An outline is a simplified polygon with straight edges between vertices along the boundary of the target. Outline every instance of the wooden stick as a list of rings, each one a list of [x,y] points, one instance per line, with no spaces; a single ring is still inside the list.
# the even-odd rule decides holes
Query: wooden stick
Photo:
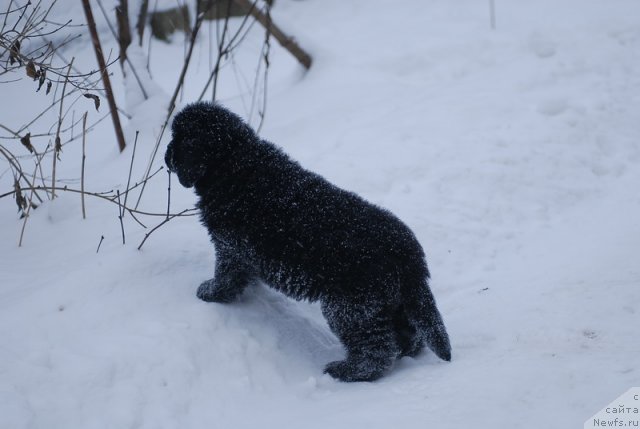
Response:
[[[136,27],[139,39],[139,46],[142,47],[143,43],[144,34],[144,30],[146,25],[149,5],[149,0],[142,0],[138,16],[137,21]]]
[[[127,59],[127,49],[130,44],[132,39],[129,22],[128,5],[128,0],[120,0],[119,4],[116,8],[116,19],[118,30],[118,35],[117,39],[119,44],[120,52],[120,63],[124,73],[124,63]]]
[[[292,37],[288,36],[272,21],[271,17],[254,6],[250,0],[233,0],[249,13],[272,34],[281,45],[281,46],[287,50],[307,69],[311,68],[312,60],[310,55],[300,47]]]
[[[89,0],[82,0],[83,8],[91,35],[92,40],[96,57],[101,73],[112,118],[120,152],[124,151],[126,144],[119,117],[108,72],[96,27],[96,26]]]

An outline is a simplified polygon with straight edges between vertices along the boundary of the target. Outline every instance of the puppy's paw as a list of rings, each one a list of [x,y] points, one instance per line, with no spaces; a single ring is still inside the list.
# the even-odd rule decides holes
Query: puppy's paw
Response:
[[[365,361],[357,362],[358,363],[348,360],[341,361],[335,361],[328,364],[325,368],[324,373],[327,373],[334,378],[344,382],[367,381],[373,381],[379,378],[384,374],[384,370],[372,364]]]
[[[197,291],[197,297],[202,300],[206,302],[229,303],[233,301],[238,294],[233,291],[226,290],[217,286],[213,278],[204,282],[200,285]]]

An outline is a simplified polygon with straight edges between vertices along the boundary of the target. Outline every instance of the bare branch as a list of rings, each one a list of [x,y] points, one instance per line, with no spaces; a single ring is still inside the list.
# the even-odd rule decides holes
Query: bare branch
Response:
[[[170,210],[171,192],[171,171],[169,170],[167,170],[168,176],[168,181],[167,200],[167,220],[169,217]]]
[[[140,202],[146,186],[146,182],[154,162],[163,136],[175,108],[175,104],[179,93],[184,81],[185,76],[188,69],[198,33],[205,15],[201,12],[197,17],[193,30],[191,34],[190,43],[187,55],[184,61],[182,70],[177,84],[169,104],[167,115],[164,122],[157,140],[145,174],[145,178],[135,206],[137,208]]]
[[[61,147],[60,131],[63,120],[63,107],[66,88],[66,85],[68,81],[68,76],[63,85],[62,93],[59,105],[59,111],[58,124],[54,144],[53,164],[52,171],[52,191],[51,198],[54,199],[55,197],[56,163],[60,153],[62,146]],[[74,59],[73,57],[68,67],[68,73],[70,72]]]
[[[85,152],[86,134],[86,126],[87,112],[85,112],[83,116],[83,122],[82,155],[81,178],[81,197],[82,213],[83,219],[86,219],[85,198],[85,164],[86,156]]]
[[[276,39],[281,45],[281,46],[287,50],[307,69],[311,68],[312,60],[310,55],[300,47],[292,37],[286,35],[272,20],[270,16],[255,8],[250,0],[234,0],[237,4],[241,6],[266,28]]]
[[[176,217],[183,216],[185,216],[189,209],[186,209],[181,212],[177,214],[172,215],[166,218],[147,233],[146,233],[144,238],[140,244],[137,249],[140,250],[150,235],[162,226],[171,220]]]
[[[147,212],[133,208],[120,205],[122,209],[131,214],[134,214],[153,217],[166,217],[166,213]],[[117,196],[111,197],[104,194],[106,193],[88,192],[85,191],[84,194],[90,196],[104,200],[117,205]],[[183,216],[193,216],[197,215],[198,208],[190,208],[176,214],[170,214],[170,217]],[[65,186],[55,188],[56,191],[67,192],[79,194],[83,191]],[[22,190],[47,190],[51,191],[52,187],[42,186],[36,186],[34,187],[31,186],[22,188]],[[16,194],[16,189],[0,194],[0,199]]]
[[[102,235],[99,242],[96,252],[97,253],[99,252],[101,245],[105,237],[103,236],[105,235]]]
[[[136,70],[128,56],[125,56],[124,59],[129,66],[140,88],[144,98],[146,100],[149,98],[145,88]],[[103,15],[114,38],[118,39],[118,36],[110,21],[106,12],[100,0],[98,0],[97,3]]]
[[[129,22],[128,5],[128,0],[120,0],[119,4],[116,8],[116,20],[118,28],[118,35],[117,39],[119,44],[120,52],[120,64],[124,72],[124,63],[127,58],[127,49],[131,42],[131,34]]]
[[[132,153],[130,165],[127,181],[126,190],[130,189],[130,184],[132,173],[134,161],[136,150],[139,132],[140,131],[136,131],[136,135],[135,135],[133,151]],[[124,200],[124,205],[126,206],[127,201],[129,192],[128,191],[125,195]]]
[[[122,152],[126,146],[124,136],[117,109],[105,61],[95,23],[89,0],[82,0],[83,7],[91,35],[94,49],[101,73],[106,92],[109,105],[120,152]]]
[[[27,207],[24,213],[24,219],[23,224],[21,230],[18,246],[19,247],[23,246],[22,245],[24,234],[28,218],[29,218],[31,208],[32,208],[33,204],[32,202],[34,194],[34,190],[31,190],[31,191]],[[35,175],[38,167],[36,164],[34,171],[34,177]]]
[[[122,243],[124,246],[125,242],[125,232],[124,228],[123,217],[124,209],[122,205],[121,206],[120,192],[121,191],[117,190],[117,198],[118,210],[119,214],[118,216],[120,224],[122,236]]]
[[[146,26],[149,4],[149,0],[142,0],[138,16],[136,27],[139,39],[139,46],[142,47],[143,42],[144,30]]]

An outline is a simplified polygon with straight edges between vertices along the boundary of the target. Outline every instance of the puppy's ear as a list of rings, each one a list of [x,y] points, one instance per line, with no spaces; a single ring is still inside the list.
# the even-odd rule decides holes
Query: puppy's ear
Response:
[[[194,139],[186,139],[180,142],[171,144],[167,151],[167,164],[170,169],[177,174],[179,181],[182,186],[189,188],[195,185],[195,183],[203,177],[207,173],[208,164],[201,142]]]

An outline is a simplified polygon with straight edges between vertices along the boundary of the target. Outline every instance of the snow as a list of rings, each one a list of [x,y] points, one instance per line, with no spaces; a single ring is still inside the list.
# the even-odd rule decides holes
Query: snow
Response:
[[[496,1],[497,29],[490,30],[488,1],[409,0],[401,3],[384,0],[280,0],[272,12],[275,20],[313,54],[315,64],[305,74],[287,52],[273,43],[266,122],[261,132],[306,167],[394,212],[413,229],[426,251],[433,278],[432,287],[452,340],[453,362],[442,362],[429,352],[399,361],[392,372],[376,383],[342,384],[321,373],[325,363],[342,357],[342,349],[315,305],[294,302],[263,286],[250,289],[236,305],[206,304],[195,297],[196,286],[213,275],[213,249],[202,226],[192,217],[174,219],[155,232],[138,252],[145,230],[125,216],[126,244],[122,246],[117,206],[95,199],[87,199],[87,220],[82,220],[79,195],[67,193],[31,212],[22,247],[16,247],[22,225],[11,197],[0,200],[0,414],[0,428],[353,427],[386,428],[577,427],[631,386],[640,386],[640,287],[640,192],[640,120],[640,55],[639,4],[632,0]],[[124,82],[117,65],[112,66],[116,97],[132,118],[125,121],[128,150],[119,155],[108,119],[87,137],[87,188],[96,191],[125,188],[136,129],[140,131],[132,179],[138,182],[144,173],[179,74],[184,45],[177,34],[172,45],[153,44],[150,76],[143,79],[151,97],[144,101],[129,74]],[[246,50],[235,58],[246,77],[236,77],[229,65],[219,88],[223,103],[258,124],[243,82],[252,79],[263,33],[255,25]],[[24,94],[33,84],[2,85],[1,124],[25,124],[32,113],[16,107],[34,102]],[[206,37],[196,48],[180,103],[196,100],[207,77],[209,55]],[[70,186],[79,186],[81,147],[77,140],[64,148],[57,176]],[[167,177],[162,173],[147,186],[140,208],[158,213],[166,210]],[[172,212],[193,206],[196,197],[172,180]],[[93,68],[93,53],[84,37],[64,53]],[[89,109],[89,122],[99,119],[89,99],[75,102],[76,118]],[[132,59],[142,73],[147,52],[134,49]],[[115,46],[103,22],[99,24],[106,52]],[[0,194],[11,186],[10,173],[0,170]],[[163,220],[143,218],[149,228]],[[83,21],[81,12],[73,10],[73,19]],[[33,139],[40,150],[48,141]]]

